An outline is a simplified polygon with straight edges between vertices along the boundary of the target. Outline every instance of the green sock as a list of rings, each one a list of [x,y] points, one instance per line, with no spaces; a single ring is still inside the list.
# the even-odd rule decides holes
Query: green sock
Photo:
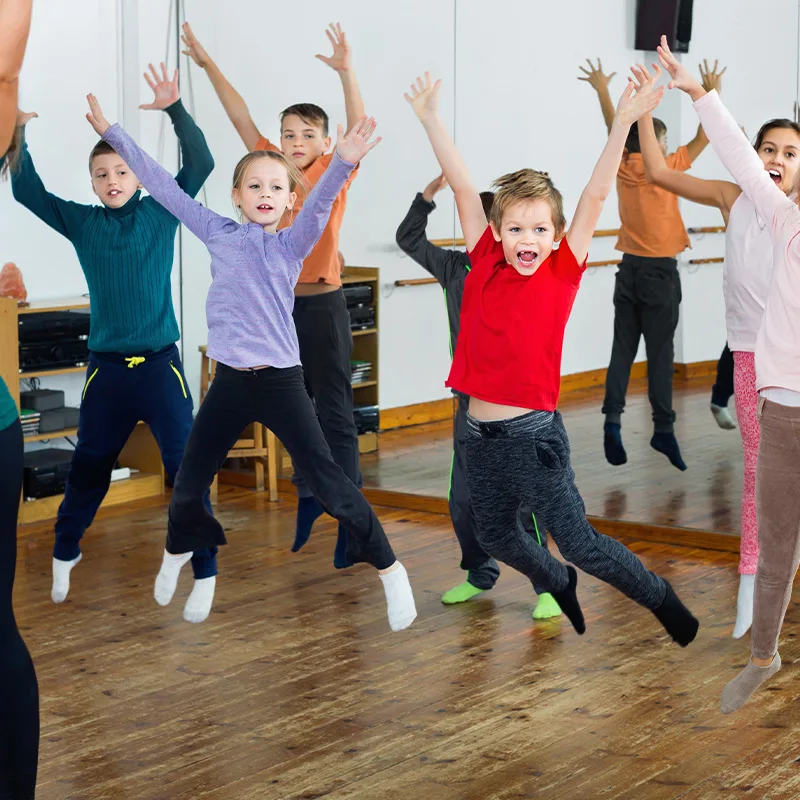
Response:
[[[483,592],[484,590],[477,588],[467,581],[445,592],[441,599],[443,604],[456,604],[464,602],[477,595]]]
[[[562,612],[558,603],[551,593],[543,593],[538,596],[537,604],[532,614],[533,619],[547,619],[560,616]]]

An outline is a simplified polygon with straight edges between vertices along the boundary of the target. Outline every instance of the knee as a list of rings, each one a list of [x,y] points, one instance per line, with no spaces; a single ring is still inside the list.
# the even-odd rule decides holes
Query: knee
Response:
[[[76,449],[71,461],[69,479],[77,489],[92,488],[110,482],[111,473],[116,462],[116,457],[112,455],[94,455]]]

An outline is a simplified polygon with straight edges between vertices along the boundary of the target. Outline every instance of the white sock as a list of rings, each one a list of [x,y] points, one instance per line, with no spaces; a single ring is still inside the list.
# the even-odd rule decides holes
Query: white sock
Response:
[[[738,639],[742,637],[751,627],[753,618],[754,588],[755,575],[749,574],[741,574],[737,603],[737,614],[736,621],[733,633],[733,638]]]
[[[157,603],[162,606],[168,605],[171,601],[177,586],[178,577],[181,569],[192,558],[193,552],[176,555],[170,554],[165,549],[161,568],[155,581],[154,596]]]
[[[728,408],[711,403],[710,405],[710,409],[719,427],[726,430],[733,430],[737,427],[732,417]]]
[[[413,594],[406,570],[400,562],[396,562],[397,566],[390,573],[380,575],[386,597],[389,622],[392,631],[400,631],[410,626],[417,615]]]
[[[209,615],[213,600],[215,590],[216,576],[212,576],[204,579],[195,579],[193,589],[186,602],[183,615],[185,620],[189,622],[196,623],[204,621]]]
[[[65,561],[53,558],[53,581],[51,595],[53,602],[58,604],[63,602],[66,598],[68,594],[70,586],[70,573],[74,566],[78,564],[82,558],[82,554],[80,554],[73,560]]]

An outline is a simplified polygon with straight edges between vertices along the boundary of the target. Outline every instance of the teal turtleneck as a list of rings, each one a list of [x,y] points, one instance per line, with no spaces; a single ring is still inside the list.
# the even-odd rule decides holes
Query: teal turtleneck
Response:
[[[23,143],[19,167],[12,175],[12,189],[15,198],[47,224],[70,240],[76,251],[89,288],[91,311],[91,328],[89,347],[92,351],[134,354],[162,349],[179,340],[179,331],[172,302],[171,276],[174,254],[174,238],[179,222],[153,199],[138,192],[123,206],[117,209],[66,201],[47,192],[35,169],[27,144]],[[193,197],[198,193],[215,165],[202,133],[179,100],[166,109],[182,148],[183,167],[175,178],[182,189]]]

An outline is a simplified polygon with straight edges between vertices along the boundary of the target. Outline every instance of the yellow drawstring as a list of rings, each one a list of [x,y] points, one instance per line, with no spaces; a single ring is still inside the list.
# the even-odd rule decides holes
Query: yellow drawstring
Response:
[[[128,364],[128,368],[133,368],[145,362],[146,361],[145,357],[137,356],[135,357],[126,357],[125,360]]]

